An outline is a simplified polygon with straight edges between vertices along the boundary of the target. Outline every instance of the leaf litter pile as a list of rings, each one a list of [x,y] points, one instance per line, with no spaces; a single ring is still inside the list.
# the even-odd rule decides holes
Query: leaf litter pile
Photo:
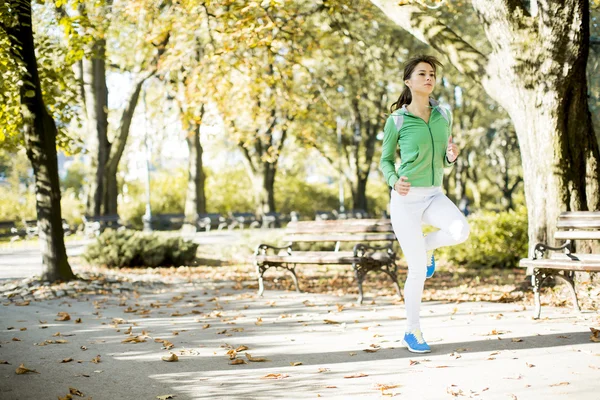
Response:
[[[73,300],[93,294],[103,294],[107,296],[93,301],[95,319],[102,320],[102,309],[118,304],[124,315],[120,318],[111,318],[101,323],[114,330],[123,346],[153,346],[163,363],[185,362],[185,358],[199,355],[199,349],[185,347],[177,343],[181,332],[173,329],[167,337],[141,329],[138,322],[129,323],[128,319],[165,317],[176,318],[192,318],[198,329],[234,339],[245,328],[235,326],[237,319],[243,317],[243,309],[234,313],[225,310],[217,297],[200,301],[187,293],[180,293],[165,301],[143,302],[139,300],[141,293],[158,293],[173,290],[174,284],[201,282],[213,286],[218,294],[219,287],[228,287],[239,292],[237,298],[254,299],[257,285],[254,275],[254,267],[246,265],[216,267],[192,267],[116,270],[97,267],[81,267],[94,284],[94,290],[78,289],[66,294]],[[426,285],[424,300],[462,301],[491,301],[521,303],[531,305],[533,301],[530,288],[525,283],[525,271],[521,269],[467,270],[459,268],[442,268]],[[334,295],[358,294],[354,274],[351,269],[341,266],[303,266],[299,279],[304,291]],[[251,364],[272,362],[259,351],[239,343],[222,345],[220,353],[216,352],[210,355],[222,355],[231,368],[245,368]],[[386,276],[369,273],[364,284],[366,295],[395,297],[394,289]],[[78,353],[55,362],[59,364],[101,364],[107,361],[99,354],[87,356],[85,352],[96,343],[77,343]],[[293,283],[287,275],[273,271],[265,277],[266,290],[294,290]],[[564,307],[567,296],[552,288],[543,290],[543,303]],[[71,315],[67,310],[60,310],[51,322],[65,324],[82,324],[89,316]],[[0,360],[0,364],[19,365],[14,372],[19,375],[32,375],[41,374],[39,365],[24,365],[16,360]],[[25,307],[35,300],[5,296],[4,304]],[[377,383],[374,388],[384,396],[394,396],[389,391],[401,385]],[[69,340],[57,338],[45,340],[34,345],[69,345]],[[280,380],[290,378],[290,374],[274,372],[261,377],[266,380]],[[85,396],[79,390],[69,387],[64,399]],[[301,360],[291,358],[285,362],[291,367],[306,368]],[[586,300],[591,296],[587,293],[580,297],[583,308],[596,306]],[[600,331],[591,328],[590,341],[600,342]],[[364,372],[357,372],[343,377],[348,379],[369,377]],[[458,387],[449,387],[447,392],[453,396],[464,395]],[[260,329],[263,324],[263,317],[254,317],[252,325]],[[323,324],[335,327],[341,324],[334,319],[325,318]],[[363,352],[374,353],[380,349],[380,345],[372,344]],[[405,281],[406,269],[399,266],[399,282]],[[109,276],[110,290],[98,289],[107,279],[102,276]],[[329,372],[329,368],[313,368],[315,373]],[[48,321],[40,320],[37,328],[44,329]],[[157,394],[157,398],[173,398],[177,396]],[[456,359],[461,357],[458,350],[450,356]],[[488,334],[498,336],[505,332],[494,331]],[[337,304],[337,311],[342,312],[345,306]],[[72,336],[55,332],[54,337]],[[83,373],[75,376],[91,377],[91,373]],[[303,305],[310,307],[315,306],[307,300]],[[411,361],[410,365],[418,365],[419,361]],[[493,353],[487,360],[496,359]],[[26,331],[28,327],[21,327],[19,331]],[[126,283],[125,288],[120,288],[120,283]],[[13,341],[22,341],[16,335]],[[567,381],[555,385],[568,385]],[[62,289],[52,288],[53,293]],[[530,369],[536,365],[526,364]],[[180,330],[184,337],[186,330]],[[357,355],[352,351],[349,356]],[[523,341],[517,338],[513,342]],[[330,389],[336,386],[325,386]]]

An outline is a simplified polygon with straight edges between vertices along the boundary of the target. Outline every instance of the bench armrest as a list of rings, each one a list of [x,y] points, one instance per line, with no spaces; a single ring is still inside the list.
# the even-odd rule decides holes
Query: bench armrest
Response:
[[[533,259],[535,259],[542,258],[547,250],[556,251],[562,250],[565,249],[567,250],[566,254],[571,254],[572,251],[571,246],[572,243],[571,240],[567,240],[562,246],[558,247],[553,247],[548,245],[544,243],[537,243],[535,246],[534,251],[534,255]]]
[[[279,247],[267,244],[259,244],[256,248],[254,255],[265,255],[267,250],[269,249],[278,250],[287,250],[288,254],[291,255],[292,251],[292,244],[291,242],[286,245],[282,247]]]
[[[388,255],[395,258],[395,253],[393,250],[393,243],[383,246],[377,246],[361,243],[359,243],[354,246],[353,252],[355,257],[360,256],[360,257],[364,256],[367,250],[386,250]]]

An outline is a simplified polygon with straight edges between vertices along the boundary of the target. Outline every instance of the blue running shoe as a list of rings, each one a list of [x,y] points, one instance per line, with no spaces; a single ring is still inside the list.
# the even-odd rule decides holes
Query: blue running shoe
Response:
[[[433,275],[434,274],[436,265],[435,264],[435,260],[433,252],[432,251],[431,256],[428,266],[427,264],[426,278],[431,278]]]
[[[407,333],[405,333],[404,337],[403,342],[407,347],[410,352],[419,353],[428,353],[432,351],[429,346],[425,341],[419,328],[417,330]]]

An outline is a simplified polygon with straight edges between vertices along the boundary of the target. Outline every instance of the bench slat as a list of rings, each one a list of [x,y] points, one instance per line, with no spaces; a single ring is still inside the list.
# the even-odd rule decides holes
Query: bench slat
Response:
[[[578,253],[572,253],[571,256],[575,257],[580,260],[585,261],[596,261],[600,262],[600,254]],[[562,253],[551,252],[550,255],[550,259],[563,260],[568,261],[573,259],[569,258],[566,254]]]
[[[575,240],[577,239],[582,240],[600,240],[600,231],[573,230],[569,231],[556,231],[554,237],[555,239],[564,240],[570,239]]]
[[[539,260],[523,259],[520,262],[520,266],[525,267],[529,267],[553,269],[562,269],[578,271],[595,272],[600,271],[600,261],[580,261],[552,259],[541,259]]]
[[[561,229],[574,228],[579,228],[600,229],[600,212],[566,212],[560,214],[557,224],[557,228]]]
[[[306,221],[290,222],[287,226],[286,231],[293,232],[362,232],[369,232],[392,231],[391,223],[389,219],[358,219],[356,220],[333,220],[311,221]]]
[[[351,242],[380,241],[391,241],[395,240],[395,235],[392,233],[360,234],[354,234],[350,235],[341,233],[337,234],[293,234],[284,236],[283,241],[287,242]]]
[[[359,262],[362,257],[355,257],[352,251],[335,252],[319,252],[307,251],[305,252],[297,251],[292,253],[292,255],[260,255],[256,256],[256,261],[260,263],[268,262],[277,263],[319,264],[351,264],[354,262]],[[381,262],[390,262],[390,256],[386,253],[378,252],[369,255],[369,258]]]

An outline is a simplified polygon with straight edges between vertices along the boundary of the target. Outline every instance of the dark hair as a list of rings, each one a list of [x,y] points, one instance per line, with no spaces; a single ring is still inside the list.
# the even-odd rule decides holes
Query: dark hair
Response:
[[[434,56],[426,55],[419,55],[412,58],[407,61],[404,67],[403,81],[409,80],[411,76],[417,65],[422,62],[429,64],[433,68],[434,74],[436,71],[436,66],[443,67],[442,63]],[[390,112],[394,112],[396,110],[400,108],[405,104],[410,104],[412,100],[412,96],[409,88],[405,85],[399,98],[396,102],[392,104],[390,108]]]

